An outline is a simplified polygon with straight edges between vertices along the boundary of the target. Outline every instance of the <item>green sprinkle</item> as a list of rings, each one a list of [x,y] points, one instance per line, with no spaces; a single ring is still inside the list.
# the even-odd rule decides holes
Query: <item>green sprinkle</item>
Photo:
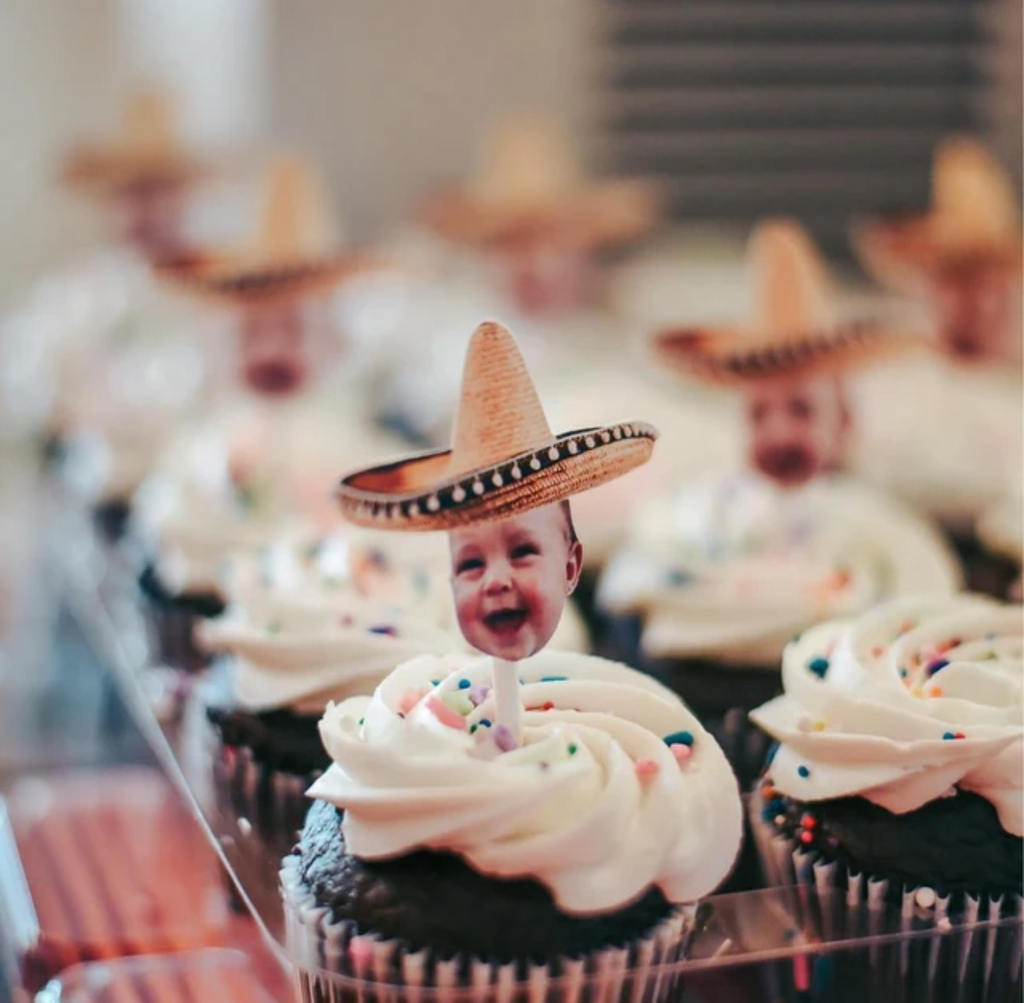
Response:
[[[570,743],[568,746],[568,753],[571,757],[576,754],[578,750],[578,746],[574,743]]]

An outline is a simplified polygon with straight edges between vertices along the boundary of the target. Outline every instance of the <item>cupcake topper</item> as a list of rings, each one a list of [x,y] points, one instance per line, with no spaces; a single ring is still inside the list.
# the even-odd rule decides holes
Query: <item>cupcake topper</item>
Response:
[[[850,425],[840,377],[852,368],[899,349],[920,344],[914,337],[895,334],[882,324],[865,320],[841,321],[827,270],[806,232],[794,221],[777,220],[760,223],[750,240],[748,255],[754,290],[754,314],[744,328],[714,329],[689,328],[665,330],[654,337],[653,351],[661,362],[705,381],[741,390],[747,396],[751,459],[756,469],[785,486],[799,486],[817,474],[834,468],[840,461]]]
[[[638,423],[589,428],[557,435],[551,431],[535,388],[512,334],[500,324],[487,322],[477,327],[468,347],[452,449],[416,455],[345,476],[337,490],[342,512],[353,523],[370,527],[410,531],[449,530],[453,591],[461,631],[472,646],[495,657],[494,683],[498,722],[505,730],[494,733],[498,742],[517,743],[520,700],[514,663],[539,651],[552,637],[568,596],[576,586],[582,564],[582,549],[575,535],[567,502],[571,496],[620,476],[649,459],[657,433],[650,425]]]
[[[932,176],[932,205],[926,212],[891,214],[859,224],[854,233],[854,244],[866,268],[882,283],[901,289],[924,289],[936,307],[942,341],[953,354],[965,356],[1018,354],[1019,346],[1011,343],[1015,329],[1019,334],[1019,318],[1015,318],[1014,304],[1019,298],[1023,262],[1019,203],[1013,182],[992,155],[974,139],[959,136],[942,144],[935,153]]]
[[[325,293],[350,278],[379,266],[368,258],[340,252],[325,187],[310,164],[298,157],[283,154],[273,161],[266,172],[262,192],[259,224],[252,239],[243,245],[221,249],[198,249],[162,264],[157,272],[187,293],[231,307],[241,312],[243,369],[247,383],[260,393],[288,393],[305,383],[309,367],[307,352],[308,317],[303,312],[312,298]]]

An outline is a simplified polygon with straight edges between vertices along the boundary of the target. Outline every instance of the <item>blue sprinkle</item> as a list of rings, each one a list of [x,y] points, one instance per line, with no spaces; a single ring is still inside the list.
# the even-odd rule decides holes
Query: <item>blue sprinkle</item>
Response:
[[[555,682],[562,681],[567,681],[569,677],[560,675],[541,676],[540,682],[545,683]]]
[[[380,626],[372,626],[369,628],[369,632],[375,634],[389,636],[396,636],[397,632],[393,626],[387,625]]]
[[[770,811],[772,816],[773,817],[784,812],[785,808],[785,802],[780,798],[777,797],[770,800],[765,808]]]
[[[674,568],[669,570],[667,577],[669,585],[680,587],[690,584],[693,580],[693,576],[684,570],[678,568]]]
[[[797,930],[790,928],[784,931],[784,938],[787,940],[794,940],[797,936]]]
[[[908,673],[907,669],[902,666],[899,670],[899,675],[901,679],[907,677]]]
[[[458,688],[462,690],[470,688],[471,684],[470,680],[464,678],[459,680],[458,684]]]
[[[926,674],[930,677],[939,672],[950,664],[947,659],[940,659],[933,660],[926,668]]]
[[[807,667],[810,671],[820,679],[824,678],[828,671],[830,663],[827,658],[819,656],[812,659],[808,662]]]
[[[669,746],[676,744],[680,744],[690,746],[694,745],[694,738],[691,732],[687,731],[680,731],[666,736],[664,739],[665,744]]]
[[[943,740],[951,741],[955,739],[955,733],[947,731],[942,736]]]
[[[811,772],[809,768],[804,765],[802,765],[797,768],[797,772],[800,777],[805,779],[809,777]]]
[[[436,679],[432,679],[431,681],[431,685],[435,687],[439,685],[440,685],[441,681],[442,680]]]
[[[482,717],[478,723],[481,727],[485,727],[489,728],[492,726],[492,722],[488,719]]]

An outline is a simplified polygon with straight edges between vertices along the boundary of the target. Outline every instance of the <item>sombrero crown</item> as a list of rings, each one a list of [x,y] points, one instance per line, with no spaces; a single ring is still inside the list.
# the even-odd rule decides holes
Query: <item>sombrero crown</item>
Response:
[[[562,500],[624,474],[649,459],[657,433],[649,424],[632,423],[582,429],[556,436],[551,431],[534,386],[512,334],[500,324],[485,321],[474,333],[468,347],[452,449],[422,454],[351,474],[343,479],[337,493],[343,514],[357,524],[399,530],[441,530],[472,522],[504,517]]]
[[[932,171],[932,206],[924,213],[894,214],[869,221],[856,228],[853,241],[867,268],[882,282],[899,285],[919,271],[984,264],[1015,266],[1021,261],[1020,207],[1013,182],[994,156],[978,141],[969,137],[956,137],[941,144],[936,151]]]
[[[119,132],[104,142],[84,144],[73,150],[65,159],[61,172],[64,182],[76,188],[101,194],[141,185],[175,184],[193,180],[208,169],[184,149],[178,130],[175,109],[168,95],[158,89],[142,89],[130,95],[123,110]]]
[[[867,321],[841,321],[830,276],[808,233],[795,220],[768,220],[758,225],[748,244],[748,266],[754,290],[754,313],[747,325],[741,328],[675,328],[658,333],[653,340],[653,352],[660,361],[702,379],[718,384],[743,386],[775,379],[839,371],[889,351],[898,343],[912,344],[910,337],[897,337],[881,325]]]
[[[423,221],[451,239],[485,243],[527,229],[556,228],[569,232],[583,245],[599,245],[631,239],[651,227],[655,214],[654,200],[648,186],[632,181],[589,181],[582,177],[566,137],[546,122],[524,116],[505,121],[487,137],[475,176],[462,187],[438,192],[423,208]]]
[[[252,239],[244,246],[214,250],[196,250],[162,266],[161,273],[195,294],[233,303],[270,300],[305,295],[328,288],[369,265],[366,260],[342,253],[324,185],[310,164],[298,157],[282,154],[269,165],[263,184],[259,225]]]

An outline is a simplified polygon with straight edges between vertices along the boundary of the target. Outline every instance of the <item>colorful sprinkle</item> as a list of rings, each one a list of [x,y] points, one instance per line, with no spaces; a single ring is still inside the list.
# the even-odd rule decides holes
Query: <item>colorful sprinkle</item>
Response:
[[[545,683],[567,681],[569,677],[561,675],[542,676],[539,682]]]
[[[966,739],[966,734],[961,731],[959,731],[954,734],[954,740],[962,740]]]
[[[817,824],[817,819],[813,816],[809,814],[805,814],[801,817],[800,822],[801,826],[806,829],[813,829]]]
[[[807,668],[820,679],[824,678],[828,671],[830,663],[828,659],[820,656],[812,659],[808,662]]]
[[[884,647],[880,645],[876,645],[872,647],[871,652],[872,657],[877,658],[881,657],[884,653]]]
[[[943,691],[942,687],[936,685],[929,688],[927,694],[929,697],[936,698],[943,696]]]
[[[469,679],[461,678],[458,683],[458,688],[461,690],[469,689],[472,685]]]
[[[397,631],[395,627],[390,625],[379,625],[369,627],[369,633],[380,635],[393,637],[397,636]]]
[[[441,694],[441,699],[448,708],[464,716],[471,714],[473,710],[473,706],[467,695],[459,691],[452,691]]]
[[[358,723],[359,723],[360,726],[363,726],[365,722],[365,718],[360,718]]]
[[[949,665],[948,660],[940,658],[932,661],[927,665],[925,671],[928,676],[933,676]]]
[[[510,729],[504,725],[500,724],[493,728],[492,733],[495,743],[501,752],[506,752],[515,750],[518,744]]]
[[[693,745],[694,741],[694,737],[692,733],[684,730],[669,735],[664,738],[665,744],[669,746],[680,745],[689,747]]]
[[[898,671],[899,677],[905,680],[908,675],[908,670],[904,667],[900,667]]]
[[[956,737],[955,733],[947,731],[942,736],[943,740],[948,741],[953,741]]]
[[[478,684],[471,687],[469,691],[469,698],[474,706],[478,706],[484,702],[490,691],[490,686],[483,684]]]
[[[692,582],[693,576],[684,570],[677,568],[672,568],[668,573],[668,582],[671,586],[682,587],[687,585]]]
[[[555,705],[552,701],[547,701],[542,704],[531,706],[526,708],[529,711],[534,711],[543,712],[555,709]]]
[[[426,707],[437,719],[444,726],[457,730],[467,730],[465,718],[432,694],[426,701]]]
[[[813,833],[810,831],[804,830],[806,831],[801,832],[799,837],[800,841],[804,844],[809,844],[813,841],[814,837]]]
[[[488,728],[492,727],[492,723],[490,719],[485,718],[481,718],[478,723],[480,727],[484,727]]]
[[[797,768],[797,772],[800,777],[805,779],[809,777],[811,772],[809,768],[805,765],[801,765]]]
[[[812,725],[812,730],[816,732],[820,732],[826,730],[826,722],[819,720],[815,720]]]
[[[469,731],[471,735],[476,733],[479,729],[479,725],[475,723],[470,726]]]
[[[570,743],[567,748],[569,756],[574,756],[578,750],[578,746],[574,743]]]
[[[640,759],[635,762],[635,769],[638,777],[643,778],[648,778],[657,774],[660,768],[657,762],[652,759]]]
[[[687,761],[692,755],[693,750],[691,746],[683,744],[674,744],[669,747],[677,762],[681,764]]]

